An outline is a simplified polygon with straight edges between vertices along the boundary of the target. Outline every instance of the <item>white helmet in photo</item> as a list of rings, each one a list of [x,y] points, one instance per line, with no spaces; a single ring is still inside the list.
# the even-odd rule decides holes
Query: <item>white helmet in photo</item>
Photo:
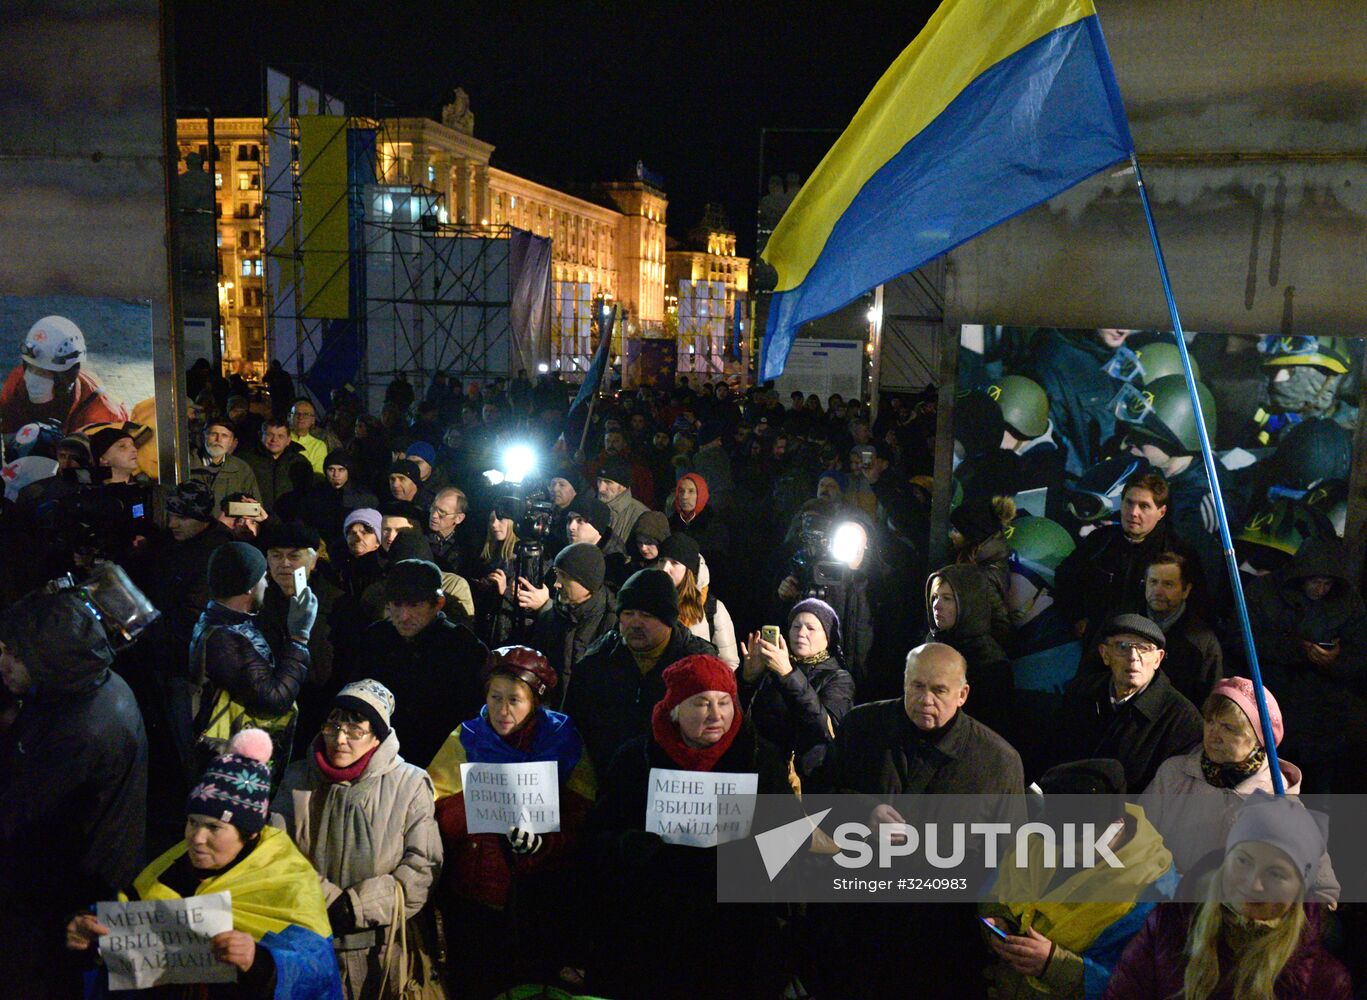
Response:
[[[82,363],[86,355],[85,337],[75,323],[65,317],[53,315],[38,320],[28,332],[21,353],[21,358],[34,368],[52,372],[66,372]]]

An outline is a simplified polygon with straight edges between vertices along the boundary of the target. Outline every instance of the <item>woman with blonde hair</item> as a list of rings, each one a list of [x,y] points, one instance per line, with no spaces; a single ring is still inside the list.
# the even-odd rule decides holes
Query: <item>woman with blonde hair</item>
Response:
[[[733,622],[726,607],[710,590],[710,577],[707,565],[702,559],[697,541],[687,534],[671,534],[658,545],[659,565],[674,581],[678,595],[680,624],[716,647],[718,656],[734,670],[740,665],[740,658]]]
[[[1110,979],[1104,1000],[1157,1000],[1170,997],[1201,1000],[1350,1000],[1353,994],[1348,970],[1321,945],[1322,907],[1305,899],[1309,878],[1325,852],[1326,840],[1319,818],[1307,811],[1295,797],[1273,797],[1258,792],[1245,807],[1227,837],[1224,862],[1211,877],[1202,903],[1162,903],[1151,912],[1139,934],[1130,943]]]

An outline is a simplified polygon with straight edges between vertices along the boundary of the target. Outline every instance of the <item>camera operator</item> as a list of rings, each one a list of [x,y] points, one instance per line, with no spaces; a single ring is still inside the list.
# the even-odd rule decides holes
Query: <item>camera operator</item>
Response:
[[[770,620],[785,621],[793,604],[804,597],[817,597],[833,607],[841,623],[846,666],[860,690],[874,690],[877,686],[869,675],[869,656],[874,640],[874,618],[869,596],[869,584],[875,568],[875,554],[870,551],[871,527],[858,512],[838,504],[820,500],[808,502],[796,518],[783,551],[788,554]]]
[[[30,593],[0,616],[0,679],[22,704],[11,726],[0,734],[0,898],[1,972],[9,995],[53,998],[80,995],[79,978],[64,979],[61,928],[71,915],[129,884],[140,868],[146,817],[148,747],[143,722],[131,689],[111,668],[115,657],[100,621],[79,593]]]

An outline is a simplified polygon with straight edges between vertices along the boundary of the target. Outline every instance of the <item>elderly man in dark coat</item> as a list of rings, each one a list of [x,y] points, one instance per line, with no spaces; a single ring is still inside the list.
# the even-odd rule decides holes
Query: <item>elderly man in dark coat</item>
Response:
[[[1145,788],[1151,782],[1157,770],[1166,758],[1187,752],[1202,739],[1203,725],[1199,711],[1175,688],[1160,668],[1164,657],[1165,635],[1157,624],[1143,615],[1125,614],[1112,617],[1099,632],[1099,651],[1108,671],[1079,674],[1065,690],[1058,726],[1059,751],[1053,763],[1092,758],[1114,758],[1123,764],[1128,788]]]
[[[908,653],[903,697],[858,706],[845,717],[828,764],[831,788],[875,797],[869,825],[907,822],[887,799],[892,796],[948,795],[955,821],[999,821],[1018,818],[1014,808],[1025,800],[1022,758],[1003,738],[962,710],[970,693],[965,658],[948,645],[927,642]],[[824,953],[817,966],[832,979],[816,983],[816,995],[878,996],[889,982],[909,982],[931,953],[944,968],[971,968],[982,959],[971,906],[942,903],[922,906],[842,905],[815,918],[824,931],[813,945]],[[929,977],[916,976],[920,997],[972,996],[961,977]],[[967,817],[957,796],[979,796],[974,806],[981,815]],[[917,941],[916,948],[906,948],[906,941]]]
[[[80,995],[79,976],[66,977],[62,927],[72,914],[128,885],[140,869],[146,817],[147,742],[142,718],[129,686],[110,669],[114,656],[99,620],[78,595],[70,592],[26,596],[0,617],[0,676],[20,708],[0,734],[0,911],[0,969],[5,995],[42,998]]]

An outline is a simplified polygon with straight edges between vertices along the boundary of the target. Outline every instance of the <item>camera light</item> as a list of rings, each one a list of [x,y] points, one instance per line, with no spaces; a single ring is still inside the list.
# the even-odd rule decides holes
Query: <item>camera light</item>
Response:
[[[499,470],[486,470],[482,475],[491,486],[496,486],[500,485],[506,480],[503,472]]]
[[[535,470],[537,463],[536,452],[527,444],[517,444],[509,447],[504,453],[502,466],[505,481],[514,484],[520,484]]]
[[[830,547],[831,555],[836,561],[852,567],[861,559],[867,541],[864,529],[856,522],[844,522],[837,527],[832,537]]]
[[[538,373],[544,374],[549,372],[549,366],[546,362],[542,362],[537,365],[537,369]]]

